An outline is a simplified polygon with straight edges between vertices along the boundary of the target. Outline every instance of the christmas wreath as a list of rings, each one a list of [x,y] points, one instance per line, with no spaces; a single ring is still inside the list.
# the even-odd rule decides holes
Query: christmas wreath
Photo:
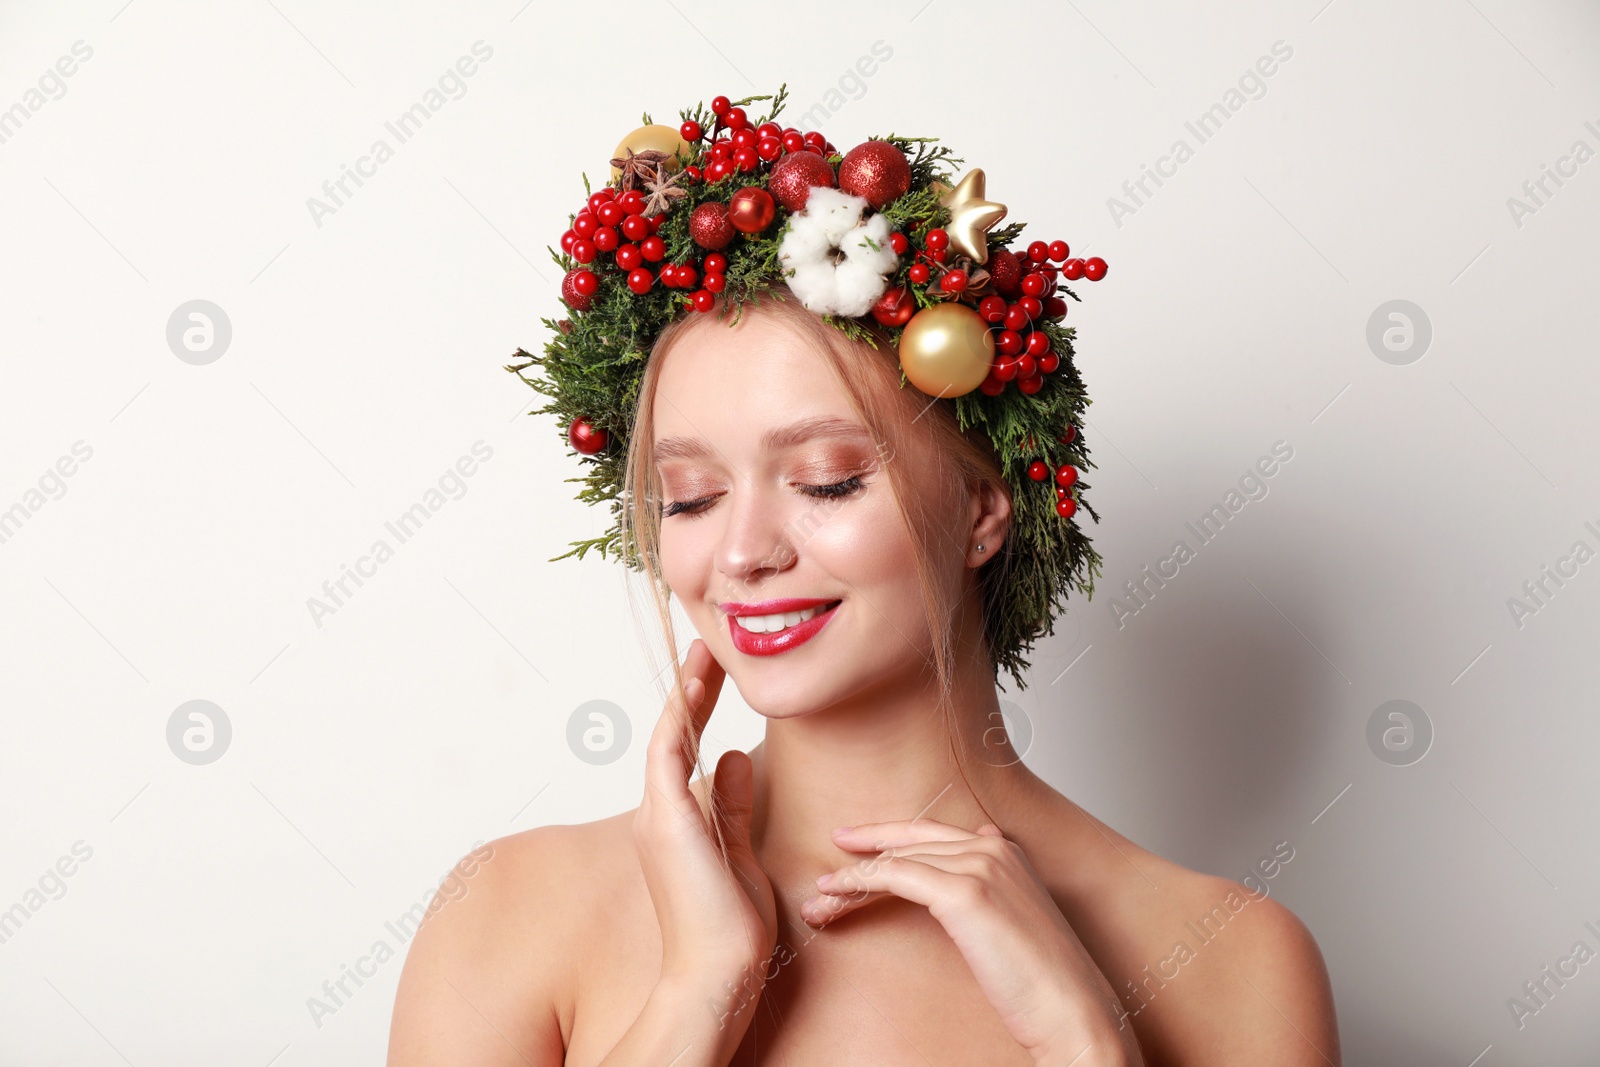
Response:
[[[565,273],[560,290],[567,316],[541,320],[550,333],[541,355],[518,349],[507,368],[551,401],[529,414],[554,414],[585,467],[579,501],[610,504],[615,523],[602,537],[576,541],[555,561],[597,550],[639,570],[643,562],[622,536],[627,447],[646,361],[658,332],[674,318],[757,302],[781,281],[805,307],[874,348],[882,336],[894,339],[905,384],[953,406],[961,430],[979,426],[991,442],[1013,495],[1013,520],[1005,542],[1006,576],[985,616],[992,657],[1025,689],[1023,652],[1052,629],[1058,607],[1073,588],[1090,597],[1102,560],[1074,517],[1081,508],[1098,522],[1081,472],[1094,467],[1079,427],[1089,400],[1074,363],[1074,327],[1064,326],[1073,281],[1103,279],[1108,268],[1103,258],[1074,258],[1064,240],[1016,245],[1024,224],[998,225],[1008,209],[985,198],[985,173],[975,167],[956,180],[948,168],[963,161],[928,137],[874,136],[841,155],[822,134],[779,125],[787,87],[776,94],[731,101],[725,96],[680,112],[681,126],[645,123],[622,139],[611,161],[611,181],[589,194],[551,255]],[[745,107],[771,100],[767,114],[751,119]]]

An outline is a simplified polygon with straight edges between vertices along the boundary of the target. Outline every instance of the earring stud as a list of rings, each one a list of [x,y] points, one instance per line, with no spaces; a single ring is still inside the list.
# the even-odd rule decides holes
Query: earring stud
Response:
[[[977,549],[980,553],[985,551],[985,546],[981,544],[977,546]]]

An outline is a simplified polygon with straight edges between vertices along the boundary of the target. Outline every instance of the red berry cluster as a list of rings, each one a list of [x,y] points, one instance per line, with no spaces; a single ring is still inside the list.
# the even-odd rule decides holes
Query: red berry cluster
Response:
[[[589,311],[601,278],[588,265],[607,252],[633,293],[647,294],[658,280],[663,287],[694,290],[688,297],[696,310],[709,313],[726,285],[727,257],[713,251],[698,263],[692,258],[680,263],[665,263],[653,274],[649,265],[659,263],[666,255],[666,243],[657,234],[665,215],[643,215],[647,199],[638,189],[621,192],[608,185],[593,193],[560,239],[561,250],[582,265],[567,272],[562,284],[562,297],[574,310]],[[699,143],[708,136],[699,122],[691,120],[680,125],[680,136],[697,148],[696,157],[707,165],[687,164],[685,176],[694,181],[717,182],[737,172],[749,173],[763,162],[771,163],[789,152],[809,151],[825,158],[837,150],[820,132],[803,132],[768,121],[752,128],[743,108],[732,106],[727,96],[716,96],[710,105],[716,120],[706,146]],[[763,206],[767,223],[771,221],[771,198],[754,208],[758,220]],[[726,209],[717,203],[710,207],[725,214]]]
[[[1048,464],[1041,460],[1034,460],[1026,470],[1033,481],[1043,481],[1053,476],[1056,486],[1057,499],[1056,510],[1061,517],[1070,518],[1077,509],[1077,501],[1072,491],[1079,478],[1079,469],[1069,464],[1060,466],[1052,472]],[[1076,437],[1076,426],[1069,423],[1065,431],[1057,440],[1069,445]],[[1030,437],[1025,444],[1029,447],[1035,446],[1034,440]]]
[[[998,396],[1012,380],[1024,394],[1036,394],[1043,385],[1043,375],[1055,372],[1061,363],[1048,335],[1034,326],[1040,319],[1063,319],[1069,305],[1056,294],[1057,278],[1100,280],[1107,274],[1107,262],[1098,256],[1086,260],[1070,258],[1070,245],[1060,240],[1051,242],[1033,241],[1021,256],[1005,248],[991,250],[986,265],[994,292],[976,301],[977,314],[993,328],[997,355],[989,374],[979,388],[988,396]],[[908,270],[909,281],[920,286],[928,282],[933,270],[940,270],[948,255],[949,237],[945,230],[931,229],[924,239],[926,250]],[[942,271],[938,285],[950,298],[961,299],[969,289],[968,272],[958,267]],[[891,240],[897,253],[903,254],[909,244],[903,235],[895,234]]]
[[[826,158],[837,152],[821,133],[815,131],[804,133],[793,127],[782,127],[770,121],[751,128],[743,107],[732,106],[727,96],[715,96],[710,105],[716,118],[707,149],[706,167],[690,166],[688,170],[691,178],[717,182],[735,173],[751,173],[763,162],[772,163],[787,153],[810,150]],[[680,135],[690,144],[698,144],[706,135],[700,122],[690,120],[680,126]],[[726,130],[727,137],[718,136]]]
[[[719,254],[708,255],[703,262],[664,263],[654,275],[647,265],[660,262],[666,255],[665,241],[656,234],[664,215],[643,216],[645,197],[635,189],[620,193],[608,186],[595,192],[560,240],[563,251],[582,264],[594,263],[598,253],[608,252],[632,293],[647,294],[658,280],[666,288],[694,289],[697,283],[701,288],[690,297],[699,310],[710,310],[715,295],[725,287],[726,258]],[[569,270],[562,283],[562,298],[577,311],[588,311],[601,283],[597,274],[586,266]]]

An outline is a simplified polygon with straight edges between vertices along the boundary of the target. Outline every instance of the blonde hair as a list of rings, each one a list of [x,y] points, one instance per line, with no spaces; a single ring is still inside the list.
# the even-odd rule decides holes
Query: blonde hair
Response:
[[[930,630],[939,706],[945,715],[958,768],[964,764],[955,726],[955,623],[964,582],[940,582],[935,561],[942,541],[963,544],[968,532],[951,519],[964,514],[972,491],[982,483],[1010,500],[1012,494],[992,445],[981,429],[959,427],[952,405],[936,403],[916,388],[903,386],[896,349],[887,335],[868,320],[861,324],[876,343],[856,339],[802,305],[785,283],[777,282],[757,300],[746,300],[727,323],[730,328],[748,314],[771,316],[823,355],[843,386],[854,411],[876,443],[898,507],[911,535],[911,558],[918,575]],[[661,494],[653,453],[653,405],[663,365],[671,352],[695,332],[729,319],[730,303],[720,295],[712,313],[689,311],[666,325],[655,338],[642,379],[626,460],[621,524],[623,553],[645,574],[678,691],[684,683],[670,612],[670,593],[660,567]],[[983,600],[984,640],[992,671],[999,672],[993,653],[1004,586],[1011,576],[1012,537],[1003,536],[997,550],[979,570],[977,587]],[[941,491],[927,494],[915,483],[909,464],[891,461],[902,453],[931,457]],[[698,744],[692,754],[700,773]]]

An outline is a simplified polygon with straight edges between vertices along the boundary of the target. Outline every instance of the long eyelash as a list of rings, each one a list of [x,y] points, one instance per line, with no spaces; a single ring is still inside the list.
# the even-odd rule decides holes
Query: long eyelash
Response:
[[[866,483],[860,475],[855,475],[840,482],[821,486],[804,485],[799,488],[813,497],[833,499],[851,495],[863,488]],[[668,503],[663,507],[662,516],[667,517],[682,514],[693,517],[703,513],[705,509],[716,498],[712,496],[690,501]]]
[[[822,486],[803,486],[802,490],[813,496],[825,498],[831,498],[847,496],[859,490],[865,484],[861,476],[855,475],[838,483]]]

